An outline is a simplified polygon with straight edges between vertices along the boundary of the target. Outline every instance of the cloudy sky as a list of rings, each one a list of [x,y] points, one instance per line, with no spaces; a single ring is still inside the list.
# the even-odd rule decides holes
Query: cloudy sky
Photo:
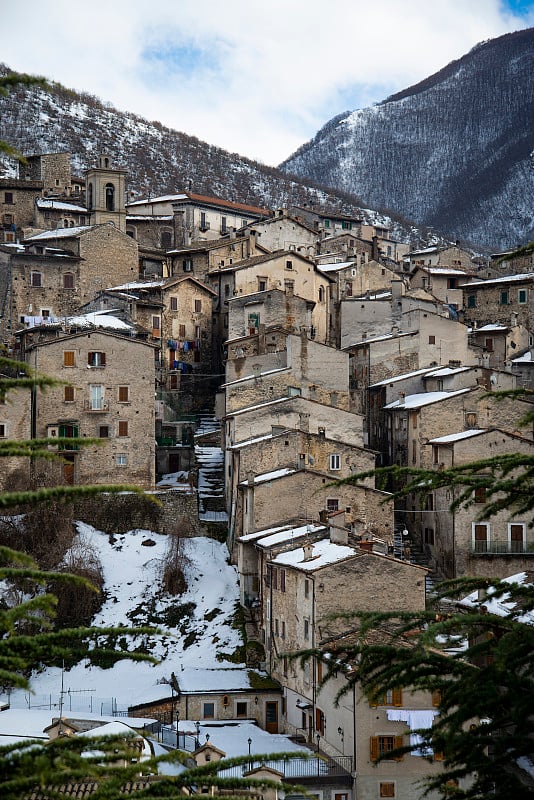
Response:
[[[270,165],[276,165],[307,140],[334,115],[370,105],[421,80],[467,52],[478,42],[534,25],[534,0],[323,0],[91,0],[87,4],[65,0],[19,0],[3,6],[0,59],[14,70],[41,74],[68,87],[93,94],[122,110],[129,111]]]

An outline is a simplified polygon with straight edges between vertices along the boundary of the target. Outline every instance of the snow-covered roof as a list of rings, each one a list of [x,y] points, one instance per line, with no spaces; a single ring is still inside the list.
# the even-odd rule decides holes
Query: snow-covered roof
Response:
[[[158,203],[162,203],[171,202],[175,200],[187,199],[187,195],[183,193],[178,193],[180,194],[165,195],[152,198],[148,199],[144,199],[131,202],[126,204],[126,209],[136,206],[150,205]]]
[[[89,213],[85,207],[78,205],[62,202],[48,198],[37,198],[36,204],[38,208],[47,209],[52,209],[76,213]]]
[[[297,472],[298,470],[294,468],[289,468],[287,467],[276,470],[260,474],[254,477],[254,484],[258,484],[266,482],[280,478]],[[248,484],[248,479],[240,482],[240,486],[244,486]]]
[[[392,294],[391,290],[383,290],[385,291],[375,292],[360,296],[355,296],[351,298],[345,298],[346,302],[355,301],[370,301],[383,300],[391,298]]]
[[[246,691],[252,689],[250,670],[244,668],[222,669],[212,668],[210,669],[187,669],[177,674],[177,680],[181,692],[190,693],[216,693],[234,691]]]
[[[304,549],[301,547],[277,555],[271,563],[281,566],[291,566],[303,570],[311,572],[328,565],[339,562],[356,555],[355,548],[345,545],[341,545],[333,543],[327,538],[313,543],[313,551],[312,556],[309,560],[304,560]]]
[[[449,367],[443,367],[431,371],[424,377],[444,377],[469,371],[472,368],[468,366],[462,366],[453,368]]]
[[[401,332],[384,334],[379,336],[369,338],[354,342],[349,345],[344,346],[342,349],[345,350],[350,347],[362,345],[395,339],[410,336],[416,335],[419,331],[412,331],[408,332]]]
[[[489,324],[482,326],[478,328],[472,328],[468,331],[471,333],[486,332],[493,332],[506,331],[509,329],[508,326],[495,323],[496,324]]]
[[[25,244],[41,241],[46,241],[61,238],[71,238],[91,229],[93,226],[75,226],[77,227],[65,228],[57,228],[51,231],[46,231],[39,233],[25,239]]]
[[[48,741],[49,737],[44,731],[53,721],[59,717],[59,710],[56,706],[51,709],[41,709],[10,707],[0,713],[0,741],[2,745],[6,745],[17,742],[23,739],[40,739]],[[116,722],[116,718],[110,715],[100,715],[96,713],[83,713],[66,711],[64,715],[70,720],[84,720],[97,725],[93,735],[102,735],[103,725]],[[134,717],[128,719],[128,726],[141,728],[152,720]]]
[[[370,385],[369,388],[374,388],[387,385],[411,378],[424,375],[428,373],[432,373],[434,368],[429,367],[395,376],[382,381],[380,381]]]
[[[261,371],[258,375],[252,374],[248,375],[232,381],[227,382],[222,384],[221,388],[232,386],[252,380],[256,378],[263,377],[279,373],[286,372],[290,371],[290,367],[282,367],[269,370]]]
[[[418,408],[460,395],[471,391],[471,387],[451,392],[441,391],[419,393],[411,395],[407,395],[402,401],[397,400],[384,406],[385,409],[391,409],[406,408],[411,409]]]
[[[418,270],[419,269],[428,273],[428,274],[435,275],[452,276],[450,275],[458,276],[462,275],[467,278],[467,274],[465,270],[455,269],[451,267],[422,266],[418,266]]]
[[[236,450],[240,449],[244,447],[264,441],[266,441],[273,438],[273,434],[270,433],[265,435],[252,438],[242,441],[238,442],[233,445],[228,449]]]
[[[173,215],[161,215],[147,214],[143,215],[139,214],[140,215],[126,215],[126,222],[143,221],[170,221],[174,220]]]
[[[513,282],[530,281],[534,280],[534,272],[527,273],[513,274],[496,278],[479,281],[475,281],[465,285],[469,289],[475,288],[479,286],[490,286],[496,284],[508,283]]]
[[[113,310],[90,312],[86,314],[66,318],[67,324],[79,327],[90,327],[92,326],[116,330],[133,331],[133,326],[127,323],[118,317],[113,315]]]
[[[165,284],[165,279],[158,279],[160,280],[144,281],[132,281],[128,283],[112,287],[108,287],[107,291],[129,291],[138,289],[151,288],[159,288]]]
[[[507,602],[506,595],[499,598],[492,598],[491,595],[495,593],[495,587],[490,586],[486,591],[486,599],[480,602],[477,589],[458,602],[461,605],[470,608],[476,608],[485,607],[489,613],[504,617],[508,616],[516,607],[516,602]],[[502,579],[504,583],[517,584],[532,585],[527,572],[520,572]],[[531,625],[534,625],[534,611],[530,611],[517,618],[520,622]]]
[[[439,437],[429,440],[429,444],[446,444],[471,438],[487,432],[485,429],[472,429],[470,430],[464,431]]]
[[[349,267],[356,267],[356,261],[349,261],[347,262],[337,263],[323,264],[325,265],[319,264],[317,265],[319,270],[322,272],[336,272],[340,270],[345,269]]]
[[[531,362],[533,361],[532,352],[528,351],[521,356],[517,358],[512,360],[512,363],[526,363]]]
[[[432,246],[430,247],[413,251],[408,254],[409,257],[414,256],[426,254],[436,253],[439,251],[437,246]]]
[[[255,544],[261,548],[269,548],[275,545],[287,542],[327,530],[324,525],[312,524],[308,524],[280,531],[261,538],[256,540]]]
[[[295,398],[291,398],[287,395],[286,397],[278,398],[274,400],[270,400],[260,403],[238,409],[234,411],[230,412],[225,416],[232,417],[239,416],[246,413],[271,406],[286,402]]]

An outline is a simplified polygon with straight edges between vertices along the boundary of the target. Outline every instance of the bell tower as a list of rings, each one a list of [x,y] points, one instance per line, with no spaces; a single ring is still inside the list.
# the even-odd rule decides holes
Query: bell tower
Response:
[[[119,231],[126,232],[126,170],[112,168],[110,156],[100,154],[97,165],[85,171],[86,203],[90,216],[90,225],[112,222]]]

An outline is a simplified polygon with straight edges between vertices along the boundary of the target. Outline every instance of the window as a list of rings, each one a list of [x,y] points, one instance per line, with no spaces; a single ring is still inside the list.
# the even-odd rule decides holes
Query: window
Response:
[[[428,339],[428,343],[431,344],[435,344],[436,342],[435,335],[429,335]]]
[[[304,584],[304,594],[305,598],[308,598],[309,596],[309,591],[310,581],[307,579],[305,579]]]
[[[104,387],[101,385],[90,385],[90,406],[91,410],[95,411],[99,411],[103,410],[104,406]]]
[[[327,498],[326,504],[326,508],[328,512],[335,512],[339,510],[339,500],[336,498]]]
[[[472,540],[474,552],[483,553],[487,552],[488,548],[490,528],[489,523],[472,523]]]
[[[30,279],[30,283],[32,287],[42,287],[43,283],[42,282],[42,273],[38,272],[31,272]]]
[[[518,292],[518,302],[519,304],[523,304],[527,303],[527,290],[525,289],[519,289]]]
[[[75,351],[63,351],[63,367],[75,367]]]
[[[265,278],[258,278],[258,291],[266,291],[267,287],[267,279]]]
[[[169,249],[172,245],[172,233],[164,229],[161,233],[161,249]]]
[[[129,386],[119,386],[118,389],[118,402],[124,403],[128,403],[130,398],[129,397]]]
[[[177,311],[178,309],[178,298],[175,296],[171,296],[170,299],[170,310],[173,311]]]
[[[348,221],[342,221],[342,222],[341,226],[342,230],[352,230],[352,223]]]
[[[207,230],[206,219],[206,212],[202,211],[200,215],[200,225],[199,227],[201,231],[205,231]]]
[[[285,268],[288,270],[292,270],[293,268],[293,264],[292,260],[286,260]]]
[[[333,471],[339,471],[341,467],[340,466],[340,455],[338,454],[330,454],[330,470]]]
[[[280,591],[285,593],[286,589],[286,573],[285,569],[281,569],[280,572]]]
[[[128,421],[124,420],[119,420],[118,423],[118,436],[121,437],[128,437],[129,433],[128,432]]]
[[[100,351],[88,352],[88,366],[95,368],[101,368],[105,367],[106,363],[106,353]]]
[[[507,290],[504,290],[500,292],[500,305],[508,305],[508,300],[509,296]]]
[[[456,289],[457,287],[457,279],[455,278],[448,278],[447,281],[447,288],[450,289]]]
[[[526,548],[525,523],[509,523],[508,527],[509,547],[510,552],[524,552]]]
[[[395,798],[395,782],[380,782],[379,787],[379,798]]]
[[[323,663],[321,660],[317,660],[316,663],[316,669],[317,683],[319,684],[322,682],[323,678]]]
[[[324,287],[319,287],[318,294],[319,303],[320,302],[324,302],[325,293],[324,292]]]
[[[125,454],[117,454],[116,457],[116,462],[117,466],[127,466],[127,455]]]
[[[64,402],[74,402],[75,398],[75,390],[73,386],[69,385],[64,387]]]
[[[377,761],[379,757],[387,757],[394,750],[403,746],[403,736],[383,735],[370,737],[370,757],[371,761]],[[392,757],[393,760],[402,761],[403,755]]]
[[[178,334],[180,338],[185,338],[186,334],[186,328],[185,324],[179,324],[179,329]]]
[[[371,698],[370,705],[377,706],[381,706],[392,705],[396,707],[402,706],[402,688],[393,688],[384,693]]]
[[[73,289],[74,287],[74,274],[72,273],[65,273],[63,276],[63,288],[68,289]]]
[[[425,528],[424,531],[424,540],[425,544],[434,545],[435,541],[434,540],[434,529],[432,528]]]
[[[309,638],[309,620],[305,619],[304,620],[304,637],[307,641]]]
[[[476,306],[476,295],[474,294],[469,294],[467,298],[467,307],[470,308],[475,308]]]
[[[286,631],[286,625],[285,620],[281,620],[281,638],[284,639],[285,639]]]
[[[485,349],[489,352],[493,352],[494,348],[494,341],[492,337],[486,337],[485,342]]]
[[[115,211],[115,188],[112,183],[108,183],[105,187],[105,202],[107,211]]]
[[[159,316],[153,315],[152,318],[152,336],[155,338],[160,338],[161,334],[161,321]]]
[[[98,438],[109,438],[109,426],[107,425],[99,425],[98,428]]]
[[[4,203],[7,204],[14,204],[14,199],[13,192],[5,192],[4,195]]]
[[[236,718],[246,718],[248,715],[248,703],[245,701],[237,701],[236,704]]]
[[[293,292],[294,290],[294,280],[284,280],[284,290],[287,292]]]
[[[283,656],[283,674],[286,678],[288,675],[288,658],[287,656]]]
[[[227,218],[224,216],[222,216],[221,219],[221,232],[222,234],[226,234],[227,232]]]
[[[326,723],[324,712],[318,707],[316,707],[315,712],[316,719],[315,720],[315,728],[320,734],[324,736],[325,730],[325,721]]]
[[[277,617],[274,621],[275,635],[277,638],[279,635],[279,621]]]
[[[486,487],[482,486],[476,488],[474,492],[474,503],[486,503],[486,496],[487,492]]]
[[[473,412],[465,411],[465,426],[467,429],[476,428],[477,424],[477,413]]]
[[[194,302],[194,309],[195,313],[200,313],[202,310],[202,301],[199,299],[195,299]]]
[[[193,263],[192,259],[188,258],[190,259],[184,259],[183,262],[183,271],[186,272],[191,272],[193,269]]]
[[[0,438],[6,438],[7,434],[7,427],[5,423],[0,423]]]

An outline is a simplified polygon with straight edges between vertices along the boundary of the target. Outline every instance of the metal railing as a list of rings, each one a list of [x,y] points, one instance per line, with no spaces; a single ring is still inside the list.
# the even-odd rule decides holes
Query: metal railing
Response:
[[[347,777],[351,775],[352,769],[352,756],[341,756],[337,758],[331,758],[324,756],[315,756],[310,758],[293,758],[286,760],[258,761],[253,758],[246,764],[221,770],[221,775],[225,777],[241,777],[243,772],[263,766],[282,772],[284,779],[295,779],[318,778],[326,779]]]
[[[478,541],[470,546],[470,554],[475,556],[494,555],[511,555],[509,556],[520,555],[534,557],[534,543],[511,542],[490,542]]]

